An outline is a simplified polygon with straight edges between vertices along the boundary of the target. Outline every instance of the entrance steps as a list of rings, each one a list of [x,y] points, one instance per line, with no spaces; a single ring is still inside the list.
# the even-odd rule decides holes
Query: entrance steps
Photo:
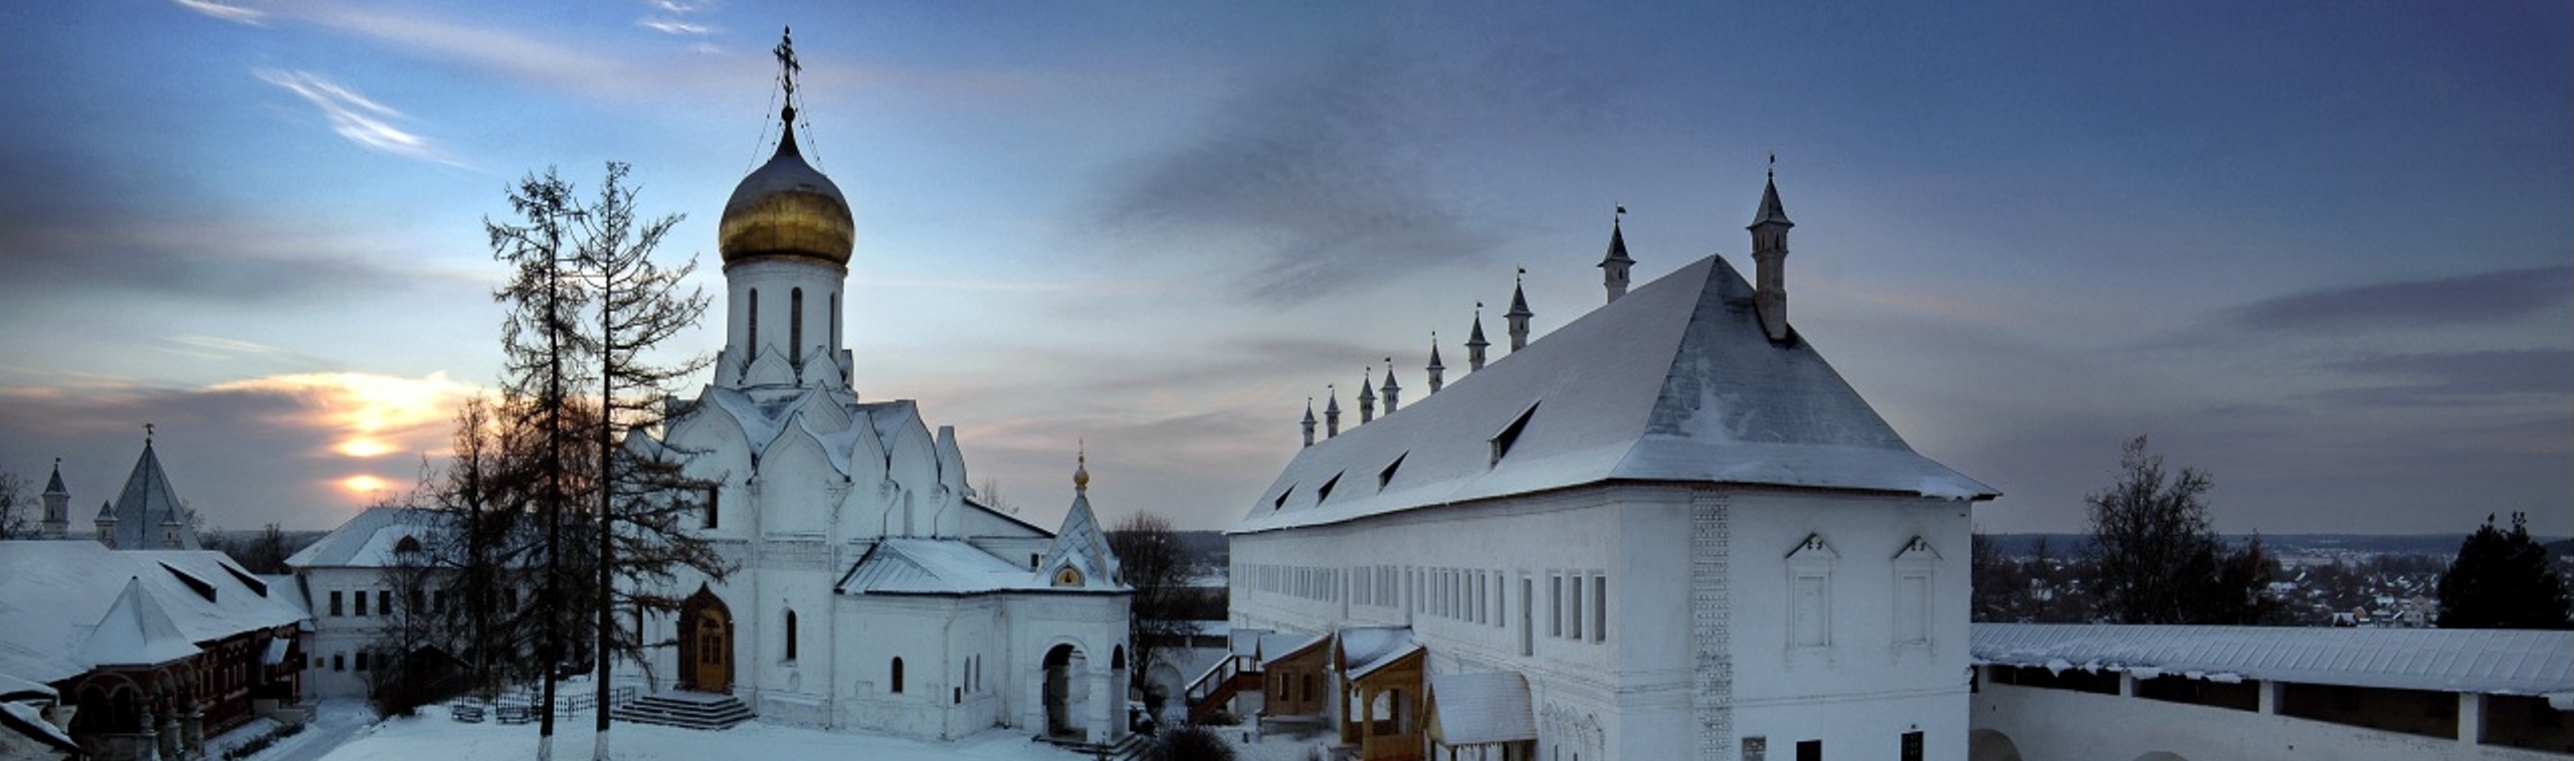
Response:
[[[1115,761],[1130,761],[1141,758],[1152,746],[1153,741],[1150,736],[1138,733],[1129,733],[1113,743],[1107,744],[1093,743],[1070,737],[1055,737],[1040,735],[1035,740],[1049,743],[1090,757]]]
[[[740,699],[728,694],[713,694],[688,691],[669,691],[643,696],[630,703],[615,707],[615,718],[625,721],[704,730],[727,730],[753,718],[754,714]]]

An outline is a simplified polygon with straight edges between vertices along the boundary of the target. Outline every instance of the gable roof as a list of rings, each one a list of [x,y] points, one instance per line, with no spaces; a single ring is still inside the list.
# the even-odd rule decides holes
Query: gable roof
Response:
[[[834,588],[840,594],[873,594],[962,596],[1009,592],[1127,592],[1123,586],[1053,587],[1048,578],[1024,566],[1011,563],[963,540],[895,537],[876,541]]]
[[[417,537],[425,541],[443,530],[444,516],[434,511],[385,506],[366,508],[314,543],[298,551],[285,561],[288,566],[299,570],[316,567],[380,568],[395,565],[394,550],[405,537]]]
[[[1801,336],[1779,344],[1768,340],[1754,311],[1752,286],[1721,257],[1709,256],[1664,276],[1412,404],[1300,451],[1233,530],[1234,534],[1334,523],[1376,515],[1614,480],[1696,482],[1870,491],[1949,499],[1989,499],[1995,490],[1914,452]]]

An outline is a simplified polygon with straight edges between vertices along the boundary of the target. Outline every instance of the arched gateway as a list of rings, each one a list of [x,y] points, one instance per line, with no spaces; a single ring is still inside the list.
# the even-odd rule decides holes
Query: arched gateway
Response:
[[[683,601],[680,619],[682,665],[679,676],[682,688],[706,693],[729,694],[733,680],[732,657],[733,624],[729,609],[702,583],[700,589]]]

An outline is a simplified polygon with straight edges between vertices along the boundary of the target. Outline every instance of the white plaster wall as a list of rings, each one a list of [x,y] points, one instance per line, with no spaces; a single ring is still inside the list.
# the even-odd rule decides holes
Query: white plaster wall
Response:
[[[1729,502],[1732,515],[1731,590],[1734,735],[1769,735],[1775,755],[1781,738],[1825,737],[1828,758],[1837,735],[1855,747],[1893,749],[1905,727],[1925,730],[1928,759],[1962,759],[1968,686],[1968,558],[1971,524],[1965,503],[1923,499],[1736,490]],[[1826,615],[1828,644],[1819,648],[1791,646],[1790,555],[1808,535],[1819,535],[1839,557],[1830,563]],[[1895,642],[1897,554],[1915,537],[1922,537],[1941,558],[1931,567],[1927,644],[1908,645]]]
[[[1973,697],[1972,729],[1999,732],[2008,737],[2024,761],[2127,761],[2155,752],[2170,753],[2188,761],[2322,761],[2448,759],[2463,761],[2535,761],[2565,758],[2532,751],[2467,744],[2451,739],[2426,737],[2246,711],[2059,690],[1989,684]]]
[[[727,283],[727,347],[718,362],[717,383],[725,385],[762,385],[794,383],[792,375],[743,377],[738,374],[744,352],[777,353],[783,357],[808,356],[820,349],[836,355],[842,348],[829,307],[834,297],[841,293],[847,268],[809,259],[786,257],[765,257],[726,266],[723,273]],[[804,345],[790,348],[792,291],[800,287],[804,293]],[[759,291],[759,347],[750,347],[750,290]],[[814,380],[809,366],[807,386]]]
[[[299,571],[314,629],[305,647],[303,691],[307,697],[346,698],[363,697],[366,693],[365,681],[369,673],[356,670],[355,654],[376,644],[390,619],[381,614],[372,596],[383,587],[381,571],[371,568],[317,567]],[[370,596],[367,616],[331,616],[328,601],[332,591],[342,592],[344,613],[355,613],[353,596],[362,592]],[[344,671],[331,670],[331,657],[340,656],[348,668]],[[314,665],[316,658],[322,663],[317,669]]]

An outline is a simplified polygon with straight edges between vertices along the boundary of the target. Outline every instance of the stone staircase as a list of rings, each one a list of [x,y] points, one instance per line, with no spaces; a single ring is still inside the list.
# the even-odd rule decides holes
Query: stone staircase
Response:
[[[615,708],[615,718],[624,721],[705,730],[729,729],[753,718],[755,714],[735,696],[683,691],[668,691],[644,696]]]
[[[1153,740],[1151,736],[1138,733],[1129,733],[1113,744],[1092,743],[1075,739],[1040,736],[1035,739],[1097,759],[1109,759],[1113,761],[1133,761],[1143,756],[1152,746]]]

